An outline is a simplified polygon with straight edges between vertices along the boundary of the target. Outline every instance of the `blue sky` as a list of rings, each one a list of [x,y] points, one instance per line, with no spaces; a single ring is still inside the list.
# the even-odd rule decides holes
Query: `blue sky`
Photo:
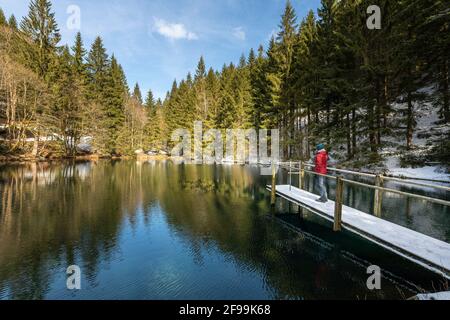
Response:
[[[72,44],[77,30],[68,28],[67,22],[71,12],[67,12],[70,5],[76,5],[80,8],[81,18],[80,30],[87,49],[98,34],[102,37],[109,54],[114,53],[124,68],[131,88],[138,81],[144,94],[150,88],[156,96],[163,98],[174,80],[184,78],[189,71],[194,72],[200,56],[204,55],[207,66],[220,69],[224,63],[237,62],[242,53],[247,54],[251,47],[256,49],[260,44],[266,45],[272,34],[276,32],[285,6],[286,0],[94,0],[53,0],[53,6],[62,36],[62,44]],[[0,0],[0,6],[8,17],[13,12],[19,20],[28,12],[29,0]],[[291,0],[300,20],[311,9],[316,10],[321,0]]]

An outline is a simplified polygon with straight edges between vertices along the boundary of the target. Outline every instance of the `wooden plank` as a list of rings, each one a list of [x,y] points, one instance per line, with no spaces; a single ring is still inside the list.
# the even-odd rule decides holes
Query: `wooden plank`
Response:
[[[343,205],[342,212],[342,226],[346,229],[356,233],[410,260],[441,274],[450,280],[450,244],[379,218],[349,207]],[[329,201],[327,203],[320,203],[316,201],[317,197],[316,195],[294,187],[290,190],[288,185],[278,185],[276,188],[277,195],[297,204],[303,205],[312,211],[326,218],[331,221],[334,221],[334,217],[335,201]]]

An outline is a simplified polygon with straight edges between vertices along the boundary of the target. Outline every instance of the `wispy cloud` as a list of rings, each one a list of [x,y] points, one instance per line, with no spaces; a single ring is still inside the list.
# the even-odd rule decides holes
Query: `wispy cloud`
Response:
[[[238,27],[233,29],[233,36],[239,40],[241,41],[245,41],[246,39],[246,34],[242,27]]]
[[[158,18],[154,18],[154,30],[159,34],[169,39],[174,40],[184,39],[189,40],[197,40],[198,36],[194,32],[188,31],[184,25],[180,23],[170,23],[162,19]]]
[[[266,40],[269,41],[273,38],[276,38],[278,31],[276,29],[272,29],[272,30],[267,36]]]

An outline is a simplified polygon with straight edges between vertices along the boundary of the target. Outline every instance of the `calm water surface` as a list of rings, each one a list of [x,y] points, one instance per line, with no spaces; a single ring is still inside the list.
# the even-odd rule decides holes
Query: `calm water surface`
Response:
[[[347,233],[333,234],[328,223],[307,212],[301,220],[297,208],[280,200],[275,218],[269,214],[268,195],[264,187],[270,181],[261,175],[258,167],[179,165],[170,162],[100,161],[100,162],[11,165],[0,166],[0,299],[401,299],[443,284],[441,278],[366,241]],[[447,208],[388,195],[383,200],[383,215],[387,219],[446,241],[450,240],[450,215]],[[361,210],[371,211],[372,192],[356,189],[346,189],[346,203]],[[367,266],[377,263],[383,270],[382,289],[375,292],[366,289]],[[71,265],[80,265],[82,274],[81,291],[69,291],[66,287],[66,268]],[[436,197],[447,198],[446,194],[436,193]],[[312,180],[306,185],[313,190]]]

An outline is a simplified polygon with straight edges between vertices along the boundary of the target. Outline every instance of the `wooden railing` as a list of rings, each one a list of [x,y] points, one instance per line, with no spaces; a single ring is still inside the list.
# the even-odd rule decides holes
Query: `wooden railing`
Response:
[[[276,165],[274,162],[272,165],[272,174],[271,205],[274,211],[276,199],[276,166],[279,165],[280,167],[288,170],[289,180],[289,187],[291,190],[292,184],[292,175],[299,175],[299,189],[305,189],[305,172],[317,176],[322,176],[331,179],[336,180],[336,194],[334,214],[334,231],[340,231],[342,227],[342,211],[344,195],[344,183],[351,184],[368,188],[375,190],[375,194],[373,207],[374,215],[380,218],[382,211],[382,199],[383,193],[392,193],[415,198],[434,203],[450,206],[450,201],[425,196],[384,187],[384,180],[390,180],[399,183],[418,186],[435,188],[441,190],[450,191],[450,187],[407,181],[397,178],[374,174],[366,173],[334,168],[327,169],[334,172],[374,178],[374,185],[369,184],[348,179],[345,179],[342,175],[336,176],[325,174],[320,174],[310,170],[304,169],[314,167],[313,165],[301,162],[298,162],[298,167],[292,162],[281,162]]]

